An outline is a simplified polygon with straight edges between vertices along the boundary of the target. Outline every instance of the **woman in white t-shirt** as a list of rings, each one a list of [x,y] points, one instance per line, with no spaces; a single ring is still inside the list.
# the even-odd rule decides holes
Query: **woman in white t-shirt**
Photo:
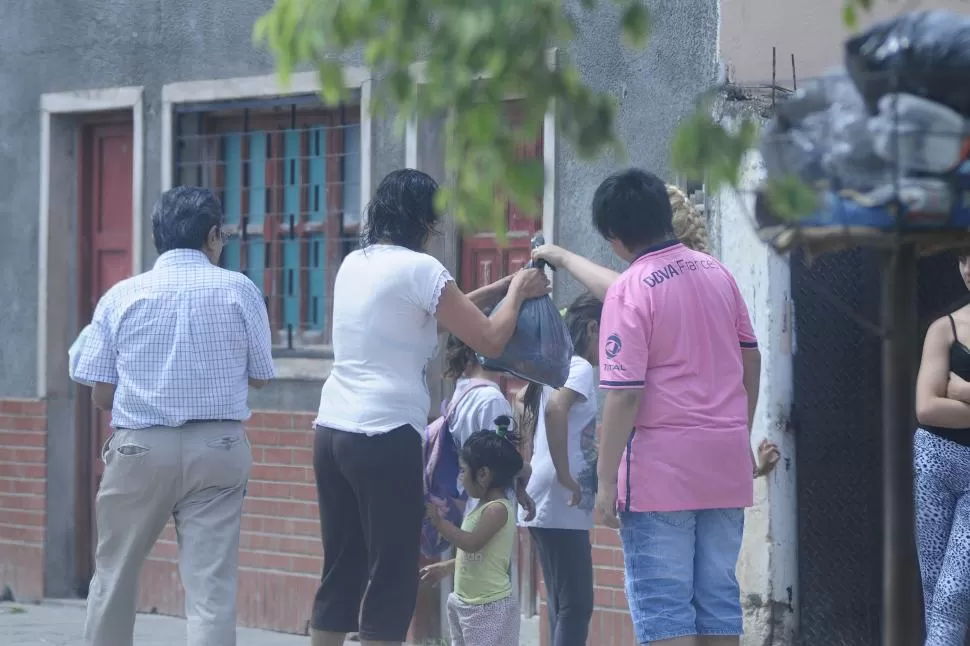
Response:
[[[407,169],[392,172],[381,182],[368,209],[360,249],[349,254],[338,269],[333,292],[333,368],[322,389],[318,415],[315,422],[314,462],[324,550],[324,569],[311,616],[311,645],[342,646],[346,632],[359,632],[362,644],[399,644],[405,639],[417,596],[420,530],[424,511],[422,432],[428,420],[430,398],[426,380],[426,365],[436,351],[439,324],[485,356],[499,356],[513,333],[522,301],[549,293],[549,282],[539,270],[523,270],[504,280],[466,296],[459,290],[445,266],[423,251],[439,220],[433,206],[438,184],[423,172]],[[488,319],[481,310],[504,296],[507,303]]]
[[[593,611],[593,570],[589,532],[593,525],[593,510],[596,492],[596,466],[597,378],[594,366],[598,363],[599,330],[602,302],[591,295],[582,295],[567,308],[564,318],[574,346],[568,378],[562,389],[543,388],[532,418],[535,424],[532,472],[526,492],[535,500],[536,513],[531,522],[520,516],[520,525],[528,527],[538,548],[548,600],[551,646],[585,646],[587,639],[589,622]],[[520,393],[520,400],[529,399],[528,387]]]

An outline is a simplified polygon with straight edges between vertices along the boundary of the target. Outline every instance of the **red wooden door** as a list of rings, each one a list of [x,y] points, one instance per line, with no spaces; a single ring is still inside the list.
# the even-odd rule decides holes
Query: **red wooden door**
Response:
[[[131,123],[108,122],[91,124],[82,128],[79,161],[79,322],[81,326],[89,322],[99,299],[113,284],[132,275],[132,227],[133,129]],[[80,502],[86,511],[87,521],[80,530],[78,556],[82,564],[78,575],[89,577],[94,568],[91,559],[96,542],[96,526],[94,522],[94,501],[103,473],[101,448],[111,433],[109,413],[99,411],[90,404],[90,390],[84,387],[79,394],[77,427],[79,431],[79,473],[82,477],[81,488],[86,499]]]
[[[541,196],[539,196],[539,213],[525,213],[510,201],[506,202],[507,241],[500,245],[494,233],[474,233],[463,236],[461,250],[460,285],[465,293],[491,283],[516,271],[529,262],[531,255],[531,240],[534,234],[541,229]],[[519,154],[524,159],[541,159],[543,154],[543,143],[541,132],[534,143],[520,147]],[[503,388],[510,398],[517,389],[525,384],[519,379],[503,378]]]

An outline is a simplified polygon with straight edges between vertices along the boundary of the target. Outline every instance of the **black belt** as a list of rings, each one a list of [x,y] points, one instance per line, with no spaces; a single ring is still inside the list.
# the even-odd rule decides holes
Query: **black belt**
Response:
[[[171,428],[181,428],[188,425],[193,424],[216,423],[242,423],[242,420],[230,419],[194,419],[190,420],[186,420],[180,427],[168,427]],[[115,430],[146,430],[144,429],[131,429],[123,427],[115,427]]]

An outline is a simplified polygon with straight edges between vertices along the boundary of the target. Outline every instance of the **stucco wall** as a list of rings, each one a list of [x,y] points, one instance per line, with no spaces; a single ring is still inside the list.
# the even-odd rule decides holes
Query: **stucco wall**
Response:
[[[755,445],[766,438],[778,444],[783,458],[771,477],[756,481],[754,506],[746,512],[745,536],[738,570],[745,620],[744,646],[779,646],[792,644],[797,626],[798,589],[797,574],[797,517],[795,479],[794,433],[790,423],[792,396],[792,317],[789,267],[786,259],[777,255],[758,239],[753,226],[753,194],[750,190],[764,178],[763,161],[754,152],[746,162],[740,189],[721,191],[713,201],[719,218],[720,259],[734,273],[749,310],[762,355],[761,387],[752,440]]]
[[[556,242],[597,262],[618,267],[618,260],[592,227],[589,208],[597,185],[610,173],[628,166],[641,167],[670,178],[669,151],[671,138],[679,120],[693,111],[696,98],[715,82],[717,74],[718,1],[700,0],[688,3],[678,0],[651,0],[647,3],[654,21],[651,38],[645,51],[632,51],[620,39],[617,12],[611,2],[602,2],[600,8],[592,12],[580,11],[576,0],[570,0],[569,5],[581,26],[576,39],[565,52],[579,67],[584,80],[594,89],[614,95],[618,101],[617,135],[626,147],[627,159],[604,156],[593,163],[580,159],[572,148],[562,142],[557,149],[556,191]],[[563,272],[556,274],[556,297],[564,304],[580,293],[581,287]]]

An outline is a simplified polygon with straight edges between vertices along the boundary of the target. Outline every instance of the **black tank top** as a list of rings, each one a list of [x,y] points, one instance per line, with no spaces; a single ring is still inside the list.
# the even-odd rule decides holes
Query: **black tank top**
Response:
[[[970,381],[970,349],[959,340],[955,323],[952,314],[948,316],[954,336],[954,340],[949,349],[949,357],[950,371],[965,380]],[[927,426],[923,426],[924,429],[944,439],[966,446],[970,447],[970,428],[962,429],[955,429]]]

